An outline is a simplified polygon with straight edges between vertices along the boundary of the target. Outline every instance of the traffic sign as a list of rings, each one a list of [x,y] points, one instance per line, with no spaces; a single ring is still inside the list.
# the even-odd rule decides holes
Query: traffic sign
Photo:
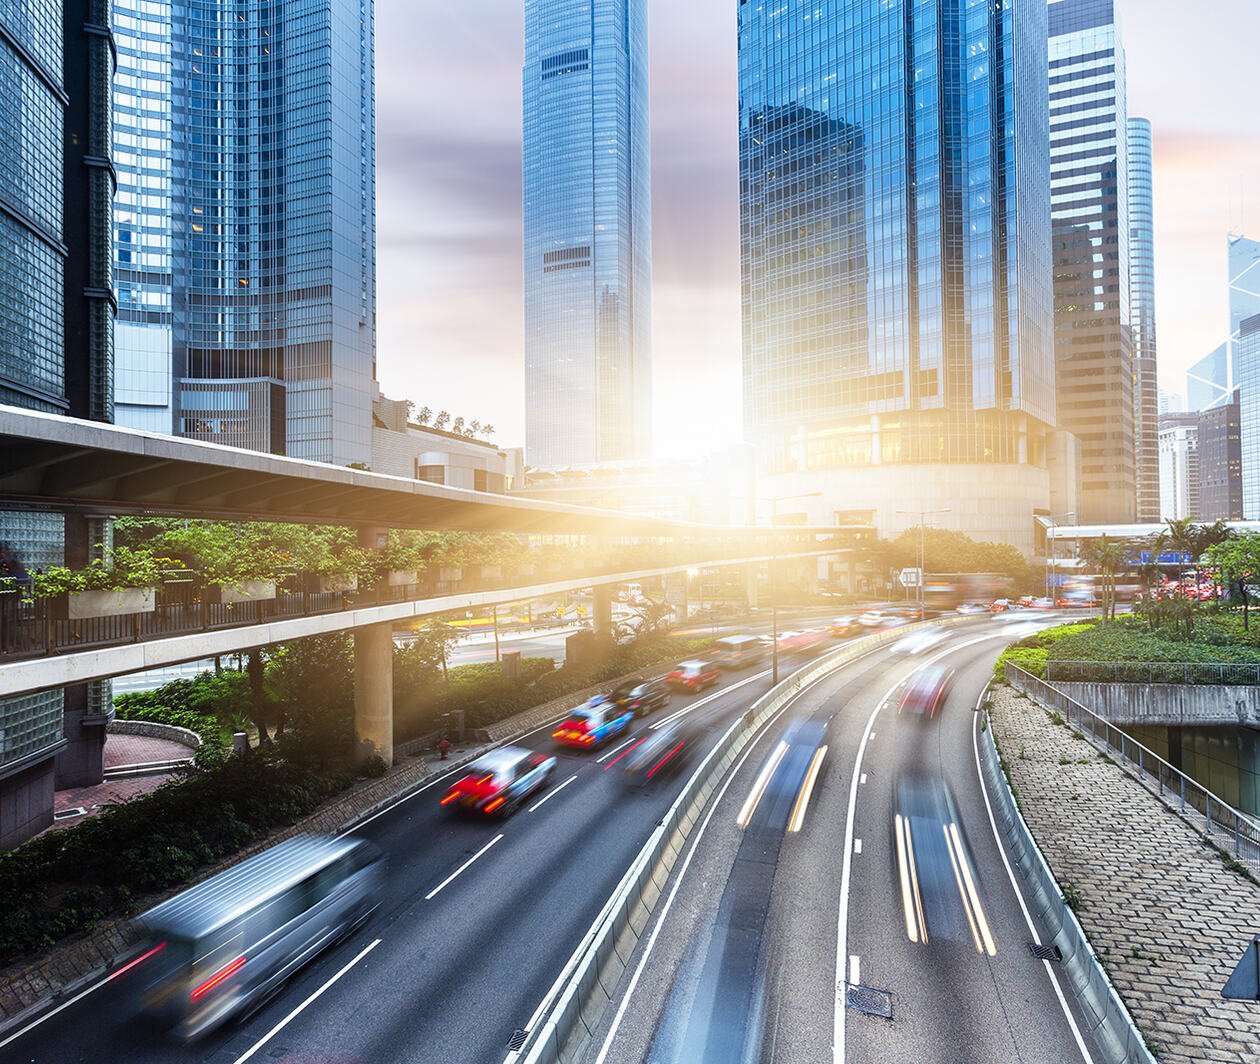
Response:
[[[902,586],[907,588],[918,587],[922,585],[922,570],[918,568],[908,568],[900,571],[899,579]]]

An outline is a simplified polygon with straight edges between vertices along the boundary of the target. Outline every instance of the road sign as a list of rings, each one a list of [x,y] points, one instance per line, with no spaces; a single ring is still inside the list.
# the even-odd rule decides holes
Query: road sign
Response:
[[[902,569],[899,575],[899,579],[902,586],[907,588],[918,587],[922,585],[922,570],[917,568]]]

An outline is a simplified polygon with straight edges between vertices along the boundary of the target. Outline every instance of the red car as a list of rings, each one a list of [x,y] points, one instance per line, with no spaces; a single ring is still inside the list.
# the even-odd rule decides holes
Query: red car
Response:
[[[953,678],[954,670],[940,666],[930,666],[916,672],[911,678],[902,695],[899,707],[899,713],[923,716],[930,719],[935,717],[947,697]]]
[[[697,660],[681,662],[666,678],[666,682],[669,686],[686,691],[697,691],[717,683],[721,674],[716,664]]]

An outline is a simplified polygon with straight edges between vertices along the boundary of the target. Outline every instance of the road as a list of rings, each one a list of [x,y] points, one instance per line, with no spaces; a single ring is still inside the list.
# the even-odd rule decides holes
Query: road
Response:
[[[1089,1061],[1093,1050],[1053,981],[1053,964],[1035,959],[1027,946],[1034,939],[989,820],[974,753],[975,707],[1003,641],[997,633],[1023,634],[1028,621],[1010,627],[984,622],[907,661],[882,654],[812,686],[764,733],[732,779],[681,878],[666,915],[651,930],[586,1056],[586,1064],[735,1064],[744,1060],[774,1064],[897,1064],[914,1059],[942,1064],[994,1064]],[[932,663],[956,669],[952,691],[935,719],[897,713],[903,684],[914,672]],[[849,992],[855,988],[862,1004],[881,1016],[857,1010]]]
[[[62,1064],[125,1062],[244,1064],[245,1060],[337,1064],[353,1062],[500,1063],[513,1031],[526,1022],[681,786],[679,777],[630,793],[621,782],[615,746],[595,754],[560,754],[553,787],[506,822],[485,822],[451,817],[438,805],[445,777],[362,826],[355,834],[377,843],[391,858],[384,906],[368,926],[300,972],[285,990],[253,1016],[194,1045],[180,1045],[129,1020],[124,994],[113,984],[91,991],[35,1026],[0,1040],[0,1060]],[[727,675],[719,688],[701,696],[675,696],[669,707],[637,724],[634,737],[681,710],[704,723],[710,742],[770,684],[767,671]],[[521,745],[550,750],[549,726],[527,736]]]

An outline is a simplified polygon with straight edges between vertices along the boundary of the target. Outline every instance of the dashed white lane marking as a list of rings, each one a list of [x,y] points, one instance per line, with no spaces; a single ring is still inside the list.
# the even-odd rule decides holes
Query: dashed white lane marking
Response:
[[[495,837],[425,896],[425,900],[431,900],[488,851],[492,847],[504,838],[504,834],[500,834]]]
[[[867,781],[867,774],[863,772],[860,776],[859,782],[861,785],[865,785]]]
[[[527,812],[532,812],[536,810],[570,784],[578,777],[576,773],[552,790],[532,806],[527,809]]]
[[[861,986],[860,969],[860,958],[856,955],[851,955],[849,959],[849,983],[854,986]]]
[[[854,844],[854,850],[855,854],[862,854],[862,838],[856,838]]]

